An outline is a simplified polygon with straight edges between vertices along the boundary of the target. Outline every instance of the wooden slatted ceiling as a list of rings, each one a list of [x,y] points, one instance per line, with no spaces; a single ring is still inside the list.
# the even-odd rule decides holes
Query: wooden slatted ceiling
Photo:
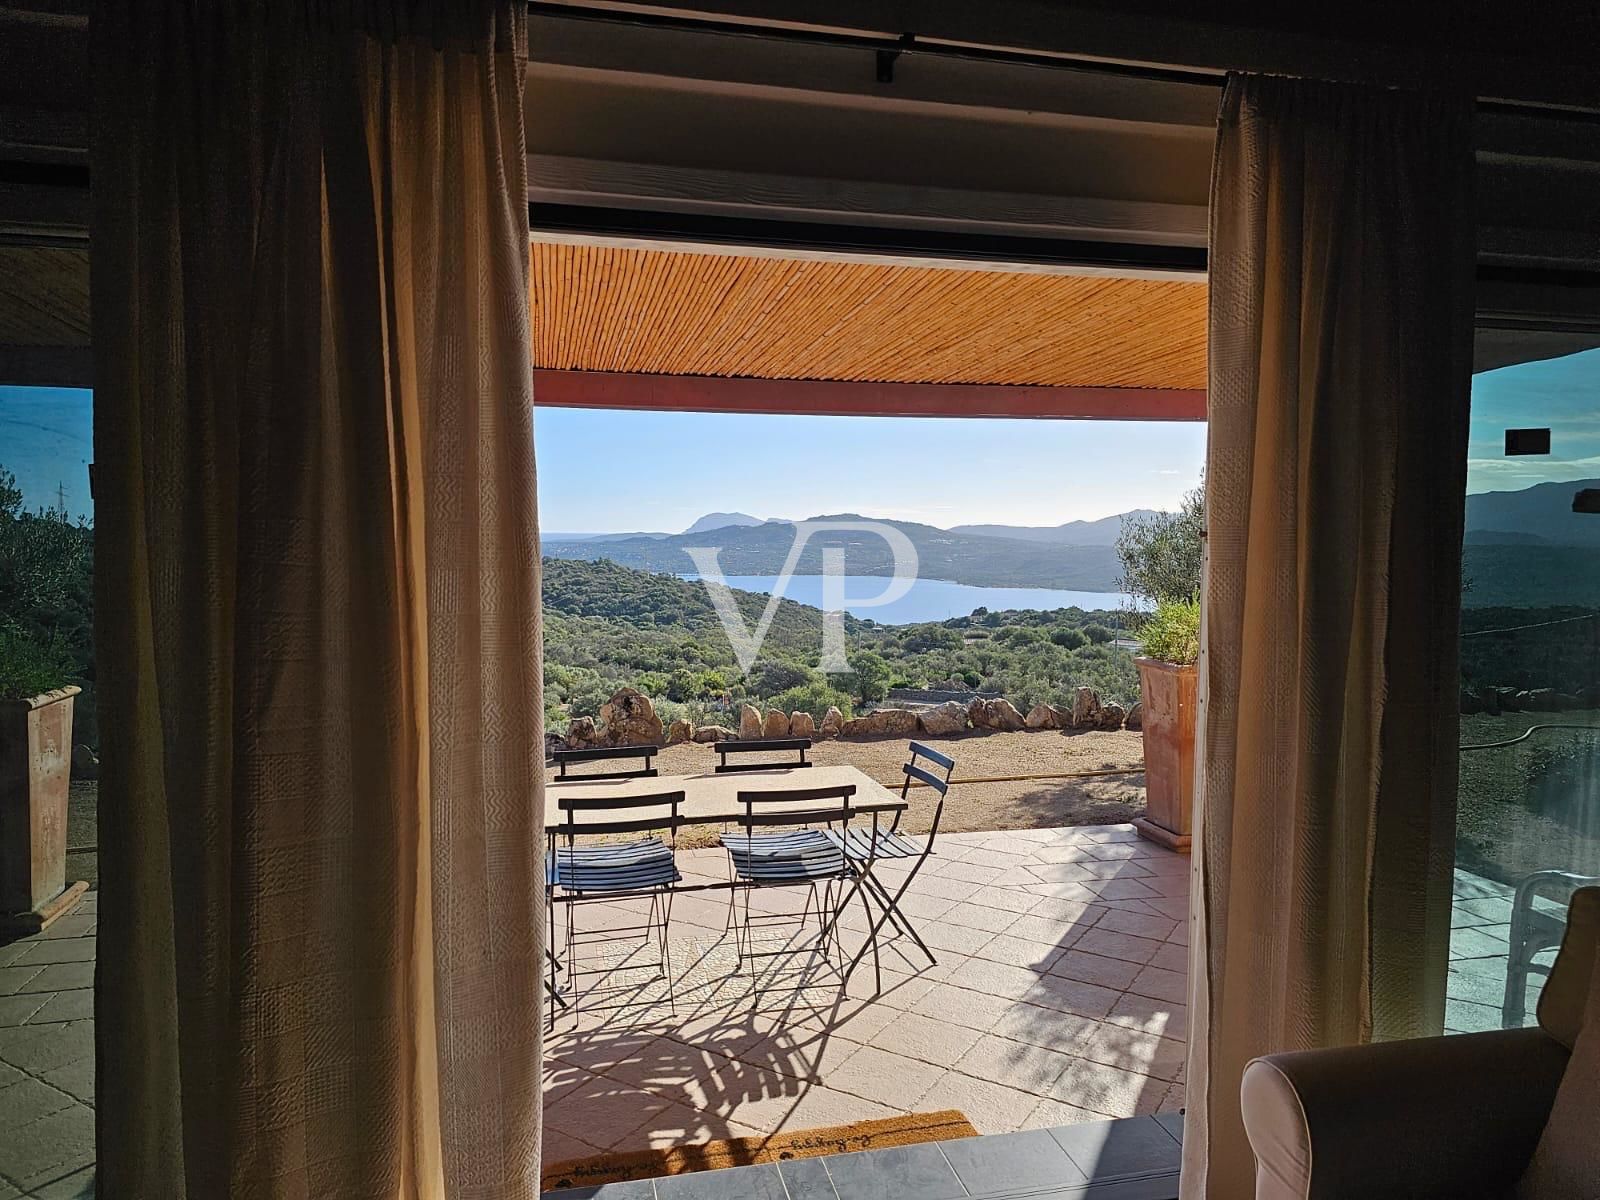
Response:
[[[87,250],[16,246],[0,246],[0,346],[85,346],[89,344],[89,256]]]
[[[535,242],[531,255],[535,366],[540,368],[777,379],[1195,389],[1205,387],[1206,286],[1202,281],[1109,278],[752,256],[613,246]]]

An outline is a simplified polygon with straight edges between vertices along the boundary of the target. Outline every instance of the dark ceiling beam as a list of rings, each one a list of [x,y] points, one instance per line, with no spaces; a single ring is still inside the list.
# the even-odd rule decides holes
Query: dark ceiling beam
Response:
[[[762,379],[565,370],[534,368],[535,406],[780,415],[835,415],[844,416],[1205,421],[1207,400],[1202,389],[1177,389]]]

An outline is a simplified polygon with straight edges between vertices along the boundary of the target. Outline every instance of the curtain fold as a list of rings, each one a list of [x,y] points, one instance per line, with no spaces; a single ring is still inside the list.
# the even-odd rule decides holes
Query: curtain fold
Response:
[[[1472,324],[1471,100],[1277,78],[1230,78],[1222,102],[1211,199],[1207,523],[1194,916],[1187,1121],[1182,1188],[1186,1200],[1253,1195],[1254,1164],[1241,1122],[1237,1092],[1245,1063],[1263,1053],[1436,1033],[1442,1028],[1455,812],[1460,571]]]
[[[93,315],[96,327],[96,629],[102,690],[102,924],[97,981],[99,1195],[103,1197],[534,1197],[538,1189],[542,972],[542,717],[523,114],[526,6],[482,0],[467,4],[139,5],[95,10]]]

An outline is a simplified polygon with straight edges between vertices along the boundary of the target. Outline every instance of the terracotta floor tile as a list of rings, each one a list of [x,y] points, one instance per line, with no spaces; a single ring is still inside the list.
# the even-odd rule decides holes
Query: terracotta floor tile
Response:
[[[986,1034],[953,1064],[953,1069],[960,1073],[1043,1096],[1074,1060],[1071,1055],[1041,1046]]]
[[[978,904],[958,903],[945,913],[942,919],[947,923],[974,928],[997,934],[1019,919],[1017,914]]]
[[[1188,982],[1186,972],[1167,970],[1158,967],[1150,966],[1143,969],[1128,990],[1133,993],[1173,1003],[1182,1003],[1188,999]]]
[[[836,1067],[828,1071],[820,1082],[829,1089],[848,1093],[906,1111],[914,1111],[923,1095],[943,1073],[942,1068],[872,1047],[860,1048]]]
[[[1072,949],[1064,952],[1051,963],[1048,973],[1121,991],[1125,991],[1142,968],[1139,964],[1078,950]]]
[[[1159,941],[1102,928],[1098,925],[1080,936],[1073,944],[1074,949],[1120,959],[1142,965],[1149,963],[1163,943]]]
[[[1129,993],[1120,997],[1107,1018],[1110,1022],[1180,1040],[1187,1038],[1187,1007],[1180,1003],[1173,1003]]]
[[[1102,1115],[1053,1099],[1046,1098],[1040,1100],[1021,1125],[1020,1129],[1044,1129],[1060,1126],[1105,1120]]]
[[[943,1068],[947,1068],[969,1050],[981,1038],[979,1032],[953,1022],[917,1013],[903,1013],[880,1031],[871,1044],[879,1049]]]
[[[1126,1117],[1156,1112],[1170,1087],[1166,1081],[1083,1059],[1075,1059],[1049,1089],[1049,1097],[1109,1117]]]
[[[1019,1129],[1038,1102],[1039,1098],[1019,1089],[953,1072],[944,1074],[920,1100],[917,1111],[936,1111],[944,1109],[955,1109],[963,1113],[982,1134],[1010,1132]]]

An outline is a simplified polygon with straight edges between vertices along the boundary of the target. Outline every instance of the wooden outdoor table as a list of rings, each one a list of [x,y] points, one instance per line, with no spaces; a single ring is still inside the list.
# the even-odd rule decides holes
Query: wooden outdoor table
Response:
[[[844,765],[820,765],[804,768],[781,768],[605,780],[569,780],[546,783],[547,833],[563,821],[559,801],[562,797],[652,795],[682,791],[685,797],[679,811],[686,823],[700,825],[735,824],[745,812],[737,797],[741,791],[821,788],[854,784],[856,789],[850,807],[867,816],[875,812],[892,816],[907,810],[908,802],[855,767]],[[640,810],[622,809],[607,811],[606,820],[625,820],[644,815]]]

